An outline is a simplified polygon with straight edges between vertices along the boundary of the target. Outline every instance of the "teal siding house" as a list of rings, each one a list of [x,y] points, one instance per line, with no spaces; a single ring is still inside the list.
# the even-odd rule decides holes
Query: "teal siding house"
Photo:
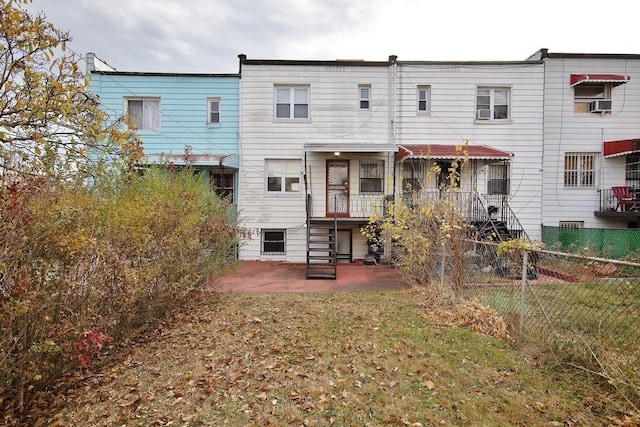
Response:
[[[115,121],[129,115],[129,126],[134,126],[143,143],[145,160],[148,164],[171,163],[178,167],[189,165],[205,176],[218,194],[236,200],[236,194],[239,159],[239,74],[197,74],[118,71],[90,52],[87,56],[87,76],[90,92],[98,95],[102,109]]]

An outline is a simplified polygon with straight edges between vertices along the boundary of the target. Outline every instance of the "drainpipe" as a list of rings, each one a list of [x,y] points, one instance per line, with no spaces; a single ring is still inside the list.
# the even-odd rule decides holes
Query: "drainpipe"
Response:
[[[396,144],[396,115],[397,97],[396,93],[397,87],[397,55],[389,55],[389,79],[390,91],[389,91],[391,98],[390,102],[391,106],[389,113],[390,132],[389,137],[391,143]],[[395,201],[397,195],[396,180],[396,164],[395,153],[390,155],[393,166],[392,192]]]

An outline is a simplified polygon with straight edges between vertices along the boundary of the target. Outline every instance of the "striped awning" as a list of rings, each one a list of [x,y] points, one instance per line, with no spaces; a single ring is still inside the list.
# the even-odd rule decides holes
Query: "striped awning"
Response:
[[[425,145],[401,145],[396,155],[397,161],[406,158],[450,159],[462,158],[502,160],[513,158],[514,154],[509,152],[482,145],[450,145],[429,144]]]
[[[570,86],[573,87],[578,85],[587,84],[594,84],[611,83],[614,87],[625,83],[630,80],[630,76],[626,75],[608,74],[570,74]]]
[[[603,157],[608,158],[630,154],[636,153],[640,152],[640,137],[635,139],[630,139],[610,141],[605,141],[603,145]]]

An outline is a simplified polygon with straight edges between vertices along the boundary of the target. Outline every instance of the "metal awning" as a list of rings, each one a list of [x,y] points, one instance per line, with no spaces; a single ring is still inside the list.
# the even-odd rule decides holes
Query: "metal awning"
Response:
[[[327,143],[304,143],[304,149],[309,152],[325,152],[329,153],[342,152],[372,153],[381,152],[395,152],[398,150],[398,146],[392,143],[377,144],[375,143],[360,144],[351,142],[348,143],[344,142],[331,142]]]
[[[603,157],[608,158],[631,154],[640,152],[640,137],[635,139],[631,139],[610,141],[605,141],[603,144]]]
[[[573,87],[578,85],[587,84],[594,84],[611,83],[614,87],[625,83],[630,80],[630,76],[626,75],[608,74],[570,74],[570,86]]]
[[[429,144],[425,145],[400,145],[395,159],[400,160],[404,158],[446,159],[470,158],[475,159],[505,160],[511,158],[515,155],[509,152],[482,145],[448,145]]]

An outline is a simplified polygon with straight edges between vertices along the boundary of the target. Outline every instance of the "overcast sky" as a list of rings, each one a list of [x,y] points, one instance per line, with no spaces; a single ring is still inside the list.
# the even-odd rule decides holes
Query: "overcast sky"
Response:
[[[359,59],[385,61],[393,53],[400,60],[523,60],[541,48],[564,53],[640,53],[640,37],[638,31],[638,0],[617,0],[613,2],[586,0],[343,0],[33,0],[28,10],[44,12],[50,22],[60,29],[70,32],[73,38],[71,48],[80,55],[92,52],[118,70],[171,72],[234,73],[238,71],[238,54],[243,53],[251,59]]]

